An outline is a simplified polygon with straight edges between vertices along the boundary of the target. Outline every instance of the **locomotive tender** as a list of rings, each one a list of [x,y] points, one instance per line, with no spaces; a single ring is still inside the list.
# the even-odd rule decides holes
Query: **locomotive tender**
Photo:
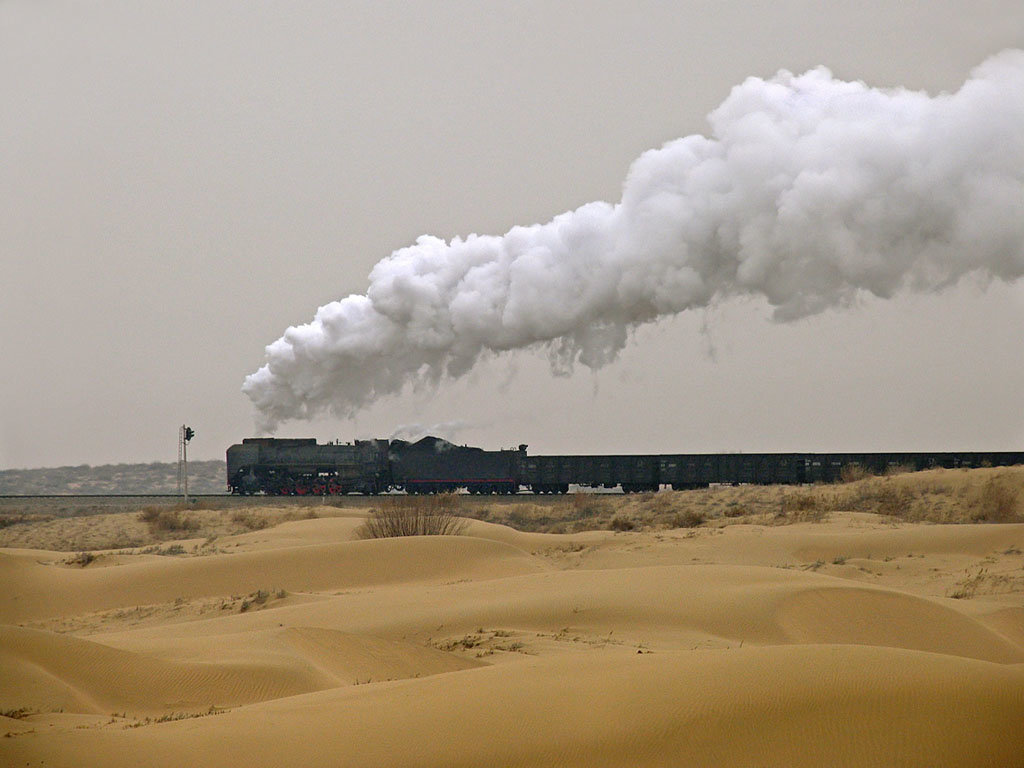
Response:
[[[318,444],[315,439],[247,438],[227,449],[227,484],[233,494],[301,495],[374,494],[400,489],[413,494],[448,492],[465,488],[471,494],[514,494],[524,487],[536,493],[566,493],[571,485],[611,488],[620,486],[625,493],[657,490],[664,484],[678,490],[705,487],[711,484],[795,484],[838,481],[844,466],[855,464],[874,474],[895,466],[916,469],[1024,465],[1024,452],[703,454],[528,456],[525,444],[516,449],[493,451],[457,445],[436,437],[426,437],[414,443],[401,440],[358,440],[353,443]]]

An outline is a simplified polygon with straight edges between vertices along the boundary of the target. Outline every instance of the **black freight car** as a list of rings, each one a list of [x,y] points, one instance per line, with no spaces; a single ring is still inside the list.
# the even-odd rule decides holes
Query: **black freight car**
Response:
[[[526,446],[522,445],[516,450],[486,451],[477,447],[458,446],[440,438],[425,437],[414,443],[397,440],[390,443],[390,459],[393,488],[414,494],[448,492],[463,488],[472,494],[510,494],[518,492],[521,480],[520,461],[525,455]]]
[[[659,488],[659,475],[658,456],[648,455],[600,455],[596,456],[542,456],[524,457],[521,482],[536,493],[566,493],[570,484],[594,487],[612,488],[621,485],[624,492],[653,491]]]

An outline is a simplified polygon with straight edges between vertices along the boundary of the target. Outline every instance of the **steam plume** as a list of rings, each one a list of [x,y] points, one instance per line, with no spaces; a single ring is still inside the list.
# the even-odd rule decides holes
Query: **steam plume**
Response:
[[[390,440],[402,439],[410,441],[415,441],[426,436],[438,437],[451,441],[461,432],[473,425],[461,420],[454,420],[430,425],[414,424],[407,424],[396,427],[390,436]]]
[[[886,298],[901,290],[936,291],[973,272],[1009,281],[1024,275],[1024,51],[1008,50],[985,61],[956,93],[935,95],[837,80],[825,68],[746,80],[709,116],[710,136],[691,135],[645,153],[631,165],[620,203],[593,202],[543,224],[515,227],[503,236],[469,236],[447,242],[427,235],[379,262],[371,271],[368,291],[320,307],[311,323],[291,328],[266,348],[267,362],[243,385],[267,430],[288,419],[305,418],[327,409],[343,417],[410,384],[460,377],[484,355],[547,344],[555,369],[570,369],[575,362],[594,368],[615,360],[633,327],[737,294],[764,296],[782,322],[850,303],[862,291]]]

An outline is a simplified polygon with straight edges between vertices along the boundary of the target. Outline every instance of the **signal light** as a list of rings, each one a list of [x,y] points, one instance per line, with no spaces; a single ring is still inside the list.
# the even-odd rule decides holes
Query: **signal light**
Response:
[[[184,441],[189,442],[193,438],[194,434],[194,430],[190,427],[185,427],[184,432]]]

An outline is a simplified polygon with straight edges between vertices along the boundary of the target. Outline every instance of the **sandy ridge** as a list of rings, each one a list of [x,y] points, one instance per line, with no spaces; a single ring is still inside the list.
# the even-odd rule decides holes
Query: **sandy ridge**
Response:
[[[797,646],[639,655],[608,651],[580,658],[536,660],[521,666],[506,665],[420,680],[329,691],[247,707],[219,716],[130,730],[111,729],[61,733],[44,742],[20,736],[3,745],[12,761],[43,759],[47,765],[178,765],[196,761],[206,766],[276,766],[299,762],[343,766],[520,766],[669,765],[800,766],[843,765],[1016,766],[1024,753],[1024,677],[1019,669],[935,654],[853,646]]]

